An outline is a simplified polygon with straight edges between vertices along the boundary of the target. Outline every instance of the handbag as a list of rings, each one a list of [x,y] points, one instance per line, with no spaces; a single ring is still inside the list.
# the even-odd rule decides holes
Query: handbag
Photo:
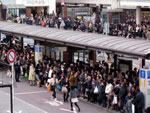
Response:
[[[87,88],[84,90],[87,92],[89,92],[89,89]]]
[[[94,94],[98,94],[98,87],[96,86],[94,90]]]
[[[24,78],[28,78],[28,74],[26,73],[25,72]]]
[[[68,90],[64,85],[62,88],[62,92],[65,93],[69,92],[68,91]]]
[[[72,97],[71,102],[75,103],[78,102],[78,98],[73,98]]]
[[[51,86],[47,86],[47,91],[51,91]]]
[[[117,96],[114,96],[113,101],[113,102],[111,103],[116,104],[118,103]]]
[[[59,85],[57,85],[57,90],[60,91],[61,91],[61,86]]]

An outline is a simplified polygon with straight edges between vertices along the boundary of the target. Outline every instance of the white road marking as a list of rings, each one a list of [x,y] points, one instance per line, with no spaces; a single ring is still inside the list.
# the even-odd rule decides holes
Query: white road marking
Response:
[[[40,109],[40,108],[33,105],[29,103],[27,103],[27,102],[16,97],[15,98],[15,99],[27,105],[32,107],[33,108],[38,110],[39,111],[44,112],[42,113],[47,113],[49,112],[42,110],[44,109]],[[0,91],[1,92],[5,94],[6,95],[10,96],[10,94]]]
[[[61,101],[51,99],[51,101],[45,101],[45,103],[50,104],[52,106],[58,106],[63,105],[63,102]]]
[[[63,102],[62,101],[54,100],[55,102],[60,104],[63,105]]]
[[[59,106],[59,104],[53,101],[46,101],[48,102],[44,102],[51,105],[52,106]]]
[[[35,92],[27,92],[19,93],[15,93],[15,95],[20,95],[33,94],[37,94],[42,93],[46,93],[48,91],[37,91]]]
[[[76,113],[78,112],[76,110],[73,106],[73,112]]]
[[[73,113],[75,111],[67,110],[69,109],[60,108],[60,110],[69,112]]]
[[[22,113],[22,111],[20,109],[19,112],[15,111],[15,113]],[[10,113],[12,113],[8,110],[5,112]]]

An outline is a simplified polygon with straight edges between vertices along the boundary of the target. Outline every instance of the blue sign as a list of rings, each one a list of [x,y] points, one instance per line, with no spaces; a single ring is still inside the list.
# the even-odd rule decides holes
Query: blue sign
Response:
[[[150,71],[147,71],[147,79],[150,79]]]
[[[55,52],[59,51],[58,48],[52,48],[51,47],[50,52]]]
[[[35,52],[38,52],[38,46],[35,46]]]
[[[42,47],[39,47],[39,51],[41,54],[42,50]]]
[[[140,70],[140,78],[146,79],[144,78],[146,78],[145,74],[146,76],[146,71],[144,70]]]
[[[98,51],[98,54],[101,54],[101,51]]]

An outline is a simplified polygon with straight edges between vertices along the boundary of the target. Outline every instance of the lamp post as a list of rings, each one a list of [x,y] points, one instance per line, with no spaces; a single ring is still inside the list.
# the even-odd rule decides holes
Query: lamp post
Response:
[[[2,1],[0,0],[0,21],[2,18]]]

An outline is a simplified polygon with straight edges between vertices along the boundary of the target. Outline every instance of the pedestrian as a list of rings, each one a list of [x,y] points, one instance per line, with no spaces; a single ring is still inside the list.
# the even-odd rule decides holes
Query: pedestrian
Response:
[[[113,85],[112,85],[110,80],[106,82],[108,83],[107,84],[105,90],[106,95],[107,99],[107,108],[109,109],[111,105],[112,97]]]
[[[29,72],[29,78],[30,86],[31,86],[35,85],[34,81],[35,83],[35,71],[34,64],[31,64]]]
[[[73,111],[73,102],[78,109],[78,112],[80,112],[80,108],[78,104],[77,105],[78,100],[77,96],[78,96],[77,86],[76,81],[78,73],[77,71],[75,74],[72,72],[70,78],[69,77],[70,89],[70,101],[71,107],[71,111]]]
[[[58,79],[57,79],[55,74],[53,74],[53,78],[50,79],[51,92],[52,91],[53,92],[52,95],[53,99],[57,100],[56,99],[56,87],[59,82]]]
[[[18,57],[17,60],[18,61],[16,61],[14,66],[15,70],[15,74],[16,82],[21,82],[19,81],[20,71],[20,61]]]
[[[69,89],[70,91],[69,86],[69,79],[70,78],[66,77],[63,82],[62,89],[64,100],[64,102],[68,102],[69,94]]]
[[[143,113],[144,103],[144,95],[140,90],[138,87],[136,97],[134,101],[135,105],[135,109],[136,107],[135,112],[138,113]]]

